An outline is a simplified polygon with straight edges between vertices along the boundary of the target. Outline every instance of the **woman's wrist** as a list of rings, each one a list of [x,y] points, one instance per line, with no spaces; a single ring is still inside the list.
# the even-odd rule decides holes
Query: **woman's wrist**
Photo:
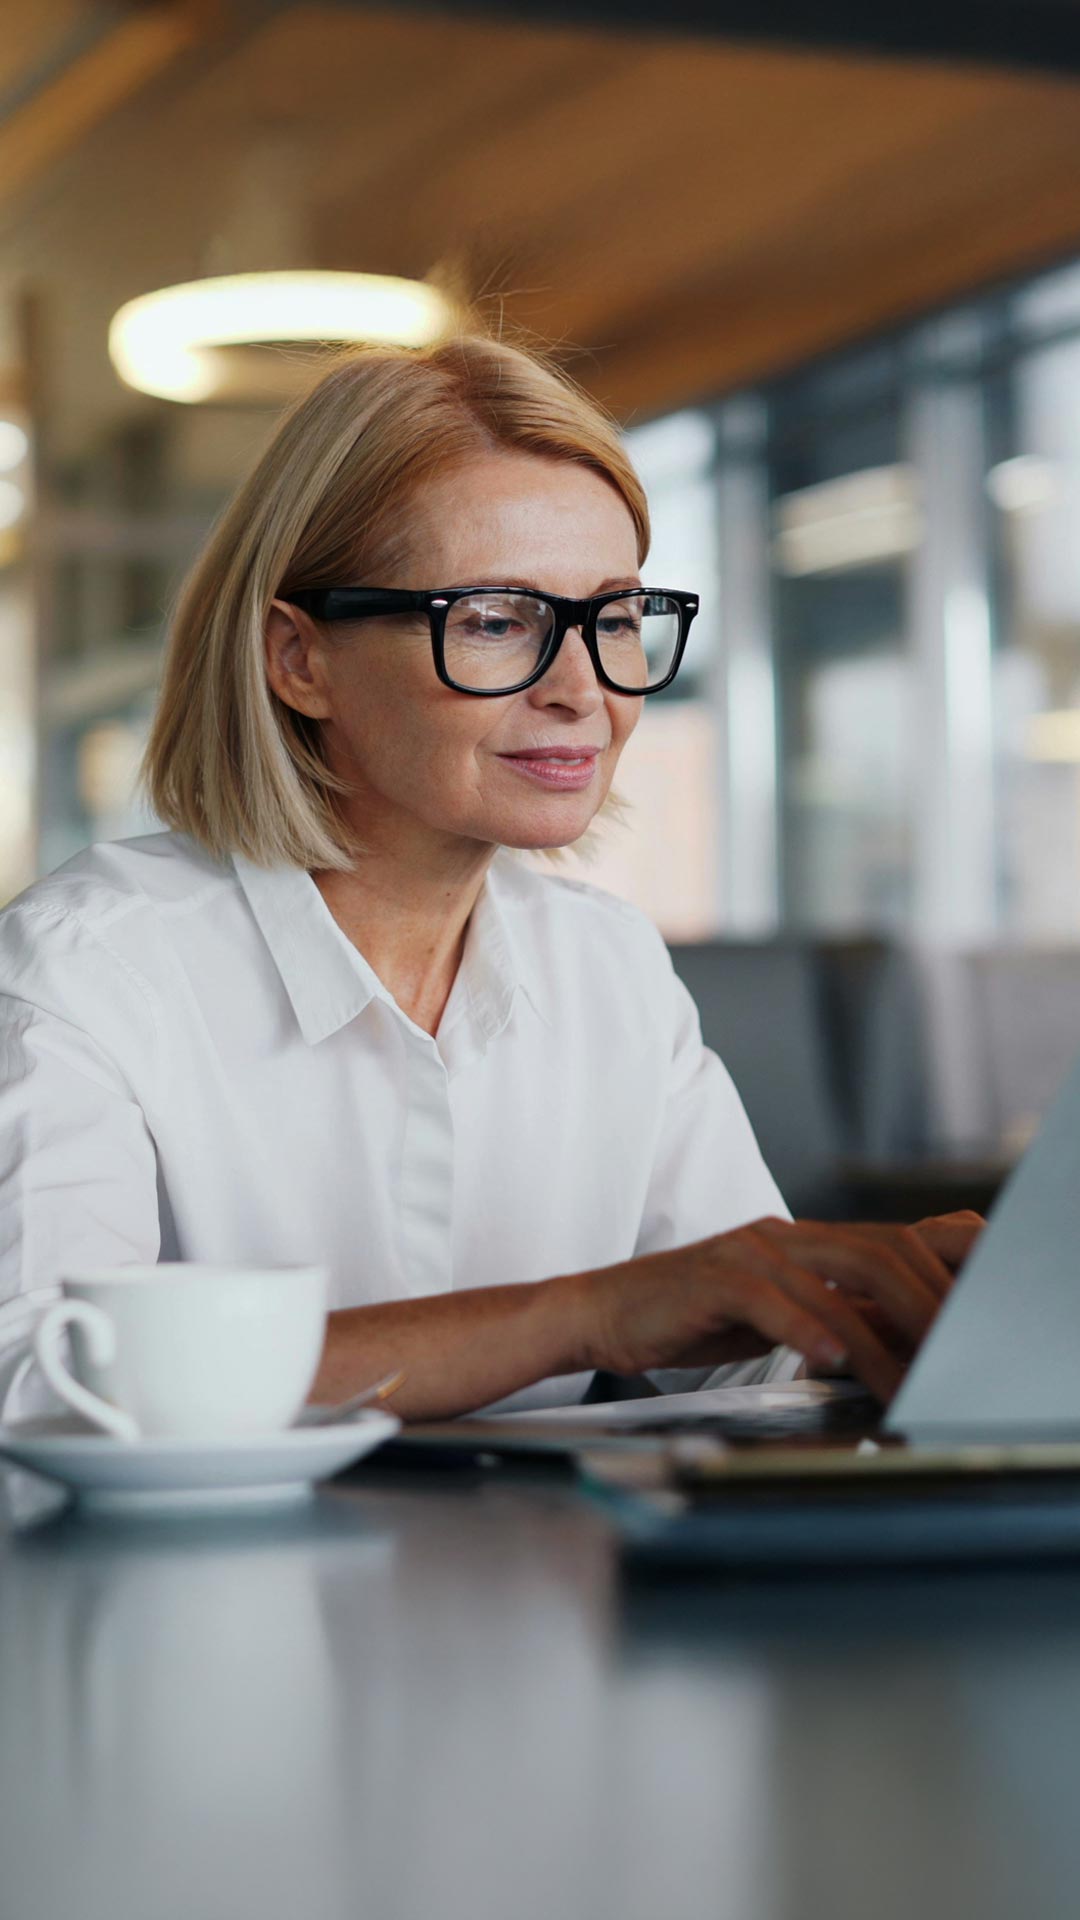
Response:
[[[597,1273],[582,1272],[554,1277],[539,1284],[553,1357],[549,1371],[553,1375],[591,1371],[604,1367],[597,1311]]]
[[[394,1398],[393,1411],[410,1421],[450,1418],[504,1398],[543,1379],[586,1369],[586,1292],[573,1277],[455,1291],[406,1301],[335,1310],[329,1315],[324,1353],[311,1395],[317,1403],[342,1399],[382,1372],[402,1369],[407,1381]]]

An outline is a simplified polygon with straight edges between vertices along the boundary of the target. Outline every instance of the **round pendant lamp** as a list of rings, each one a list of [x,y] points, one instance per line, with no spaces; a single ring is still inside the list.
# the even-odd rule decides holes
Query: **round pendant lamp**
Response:
[[[284,353],[275,361],[264,349],[365,342],[425,345],[452,329],[455,315],[447,296],[425,282],[370,274],[298,270],[238,274],[175,285],[143,295],[120,307],[109,326],[109,355],[118,374],[131,387],[163,398],[190,403],[219,399],[279,397],[296,378],[296,363]]]

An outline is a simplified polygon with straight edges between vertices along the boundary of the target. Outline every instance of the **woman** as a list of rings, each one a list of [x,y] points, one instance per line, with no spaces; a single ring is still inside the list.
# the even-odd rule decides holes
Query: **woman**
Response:
[[[290,414],[199,557],[175,616],[144,771],[152,806],[170,831],[88,848],[0,914],[4,1076],[0,1099],[0,1296],[51,1281],[66,1267],[161,1259],[327,1264],[334,1303],[315,1397],[333,1400],[398,1367],[408,1376],[395,1404],[407,1419],[447,1416],[494,1403],[580,1399],[596,1368],[687,1387],[720,1365],[740,1380],[847,1366],[887,1400],[978,1229],[971,1215],[900,1229],[792,1225],[721,1063],[702,1046],[695,1010],[654,928],[627,904],[520,859],[579,841],[601,809],[644,699],[675,672],[696,604],[692,593],[644,580],[648,506],[616,431],[591,401],[529,353],[468,335],[426,350],[364,350],[336,368]]]

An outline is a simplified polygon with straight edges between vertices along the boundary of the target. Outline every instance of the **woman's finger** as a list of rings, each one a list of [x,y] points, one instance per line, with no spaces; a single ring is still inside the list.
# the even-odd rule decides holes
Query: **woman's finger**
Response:
[[[968,1257],[987,1223],[981,1216],[970,1210],[947,1215],[928,1218],[915,1223],[912,1231],[955,1273]]]
[[[771,1263],[770,1280],[801,1310],[809,1313],[827,1328],[838,1348],[846,1352],[846,1364],[876,1397],[887,1403],[899,1385],[904,1369],[902,1363],[873,1331],[840,1285],[830,1289],[815,1265],[804,1264],[801,1255],[754,1228],[744,1230],[745,1238],[757,1242]],[[798,1340],[785,1335],[785,1344],[796,1347],[814,1364],[831,1364],[824,1353],[810,1353]]]
[[[847,1299],[859,1316],[889,1350],[907,1364],[911,1361],[922,1341],[914,1341],[894,1324],[878,1303],[867,1296],[848,1294]]]
[[[948,1269],[908,1228],[884,1223],[842,1225],[834,1230],[838,1243],[854,1252],[858,1249],[866,1263],[861,1271],[872,1276],[872,1295],[891,1316],[897,1327],[916,1344],[927,1333],[952,1279]]]
[[[922,1238],[915,1227],[904,1224],[894,1229],[900,1249],[916,1268],[934,1293],[939,1303],[947,1296],[954,1278],[953,1271],[936,1250]]]
[[[787,1345],[824,1366],[841,1366],[847,1362],[847,1347],[842,1335],[835,1332],[830,1322],[837,1318],[834,1310],[827,1318],[818,1314],[790,1290],[778,1285],[773,1273],[775,1262],[771,1249],[757,1242],[752,1230],[740,1230],[737,1235],[723,1236],[720,1242],[738,1237],[738,1251],[724,1246],[723,1262],[716,1277],[717,1305],[737,1329],[752,1328],[767,1336],[773,1345]]]
[[[843,1291],[870,1294],[914,1345],[922,1338],[935,1317],[939,1301],[939,1294],[880,1228],[800,1221],[793,1223],[762,1222],[755,1225],[775,1248],[782,1248],[791,1260]]]

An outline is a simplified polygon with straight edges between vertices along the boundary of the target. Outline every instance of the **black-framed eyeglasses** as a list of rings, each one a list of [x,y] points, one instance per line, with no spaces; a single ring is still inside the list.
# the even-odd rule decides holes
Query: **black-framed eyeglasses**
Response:
[[[638,696],[659,692],[674,680],[699,603],[697,596],[686,592],[640,588],[609,591],[580,601],[507,586],[482,585],[441,590],[417,591],[356,587],[300,590],[281,597],[322,621],[341,622],[412,613],[428,617],[435,668],[440,681],[454,690],[483,697],[519,692],[538,681],[551,665],[570,627],[579,627],[600,684],[612,691]]]

